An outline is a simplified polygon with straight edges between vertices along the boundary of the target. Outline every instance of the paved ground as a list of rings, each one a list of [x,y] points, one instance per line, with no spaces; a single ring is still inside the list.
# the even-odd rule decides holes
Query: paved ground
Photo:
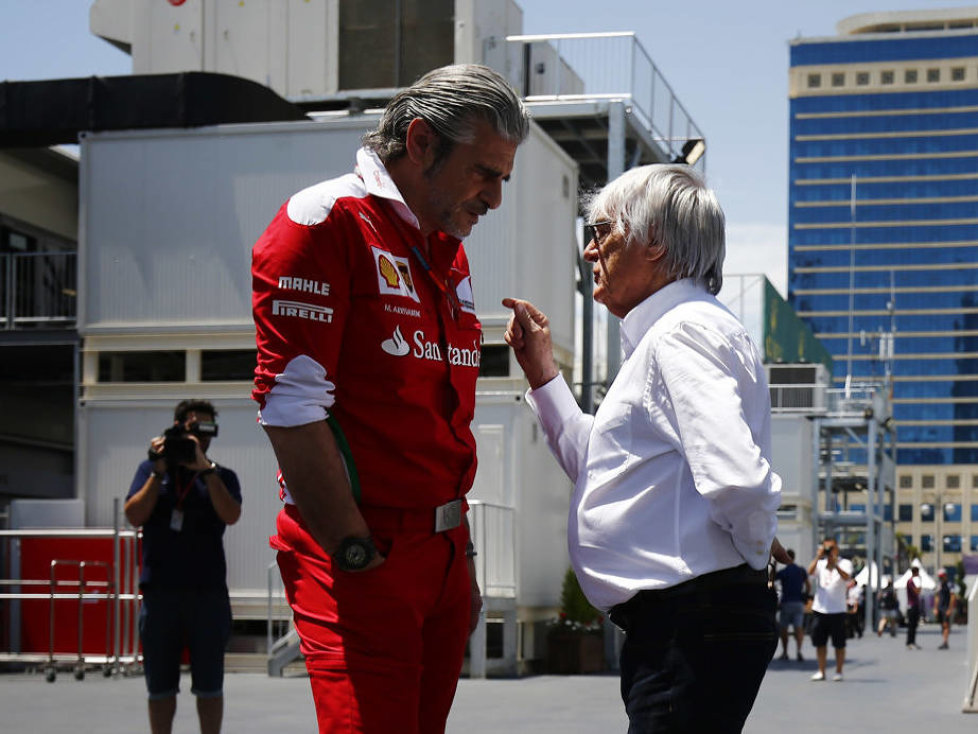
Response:
[[[971,734],[978,729],[978,714],[960,713],[968,682],[968,669],[963,652],[965,637],[963,630],[955,630],[950,651],[938,651],[938,628],[926,625],[918,636],[922,650],[906,651],[902,639],[870,637],[850,642],[845,683],[808,681],[815,667],[807,639],[805,663],[773,661],[745,730],[749,734],[822,734],[843,730],[893,734],[917,734],[928,731],[944,734]],[[462,680],[448,727],[449,734],[596,734],[623,732],[627,729],[618,694],[617,678],[610,676],[539,676],[513,680]],[[140,677],[107,679],[95,673],[78,682],[68,673],[49,685],[41,674],[0,674],[0,729],[5,733],[61,734],[79,730],[107,734],[147,731],[143,682]],[[259,674],[232,674],[226,682],[227,712],[224,731],[230,734],[265,734],[314,732],[314,716],[307,681],[303,676],[275,680]],[[184,679],[175,732],[197,732],[192,701],[188,693],[189,680]]]

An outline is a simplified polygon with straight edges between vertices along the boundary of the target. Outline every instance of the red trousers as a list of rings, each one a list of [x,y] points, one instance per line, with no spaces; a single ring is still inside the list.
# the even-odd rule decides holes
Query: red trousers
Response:
[[[464,550],[469,535],[465,525],[440,533],[411,529],[395,519],[396,513],[386,511],[374,517],[363,509],[375,543],[386,559],[383,565],[365,572],[349,573],[334,568],[331,560],[307,532],[296,507],[288,504],[277,517],[277,535],[271,538],[298,633],[310,678],[320,733],[337,734],[438,734],[443,733],[462,665],[469,629],[471,586]]]

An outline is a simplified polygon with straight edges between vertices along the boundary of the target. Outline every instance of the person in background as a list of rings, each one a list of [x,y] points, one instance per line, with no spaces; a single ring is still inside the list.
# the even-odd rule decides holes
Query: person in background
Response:
[[[938,592],[934,598],[934,615],[941,626],[942,642],[937,649],[949,649],[949,638],[956,602],[956,596],[948,579],[948,575],[945,569],[941,568],[938,572],[939,586]]]
[[[846,636],[847,590],[853,574],[853,567],[848,559],[840,558],[838,546],[834,538],[827,537],[819,547],[817,554],[808,567],[808,575],[816,577],[816,590],[813,604],[812,643],[816,650],[818,671],[810,677],[812,681],[826,681],[827,653],[827,644],[830,637],[835,653],[835,670],[832,681],[840,682],[844,680],[843,671],[846,653]]]
[[[800,661],[804,660],[801,650],[805,633],[804,626],[804,609],[810,590],[810,581],[806,571],[795,563],[795,551],[789,548],[786,552],[791,560],[784,568],[778,571],[775,578],[779,582],[781,590],[779,619],[782,650],[781,660],[789,659],[788,650],[789,627],[793,632],[796,642],[796,660]]]
[[[848,631],[847,636],[862,638],[865,625],[864,613],[865,615],[865,585],[859,584],[853,580],[850,584],[847,593],[847,617]]]
[[[916,643],[916,634],[920,619],[921,609],[921,592],[922,584],[919,575],[919,566],[911,565],[911,575],[907,582],[906,590],[907,596],[907,623],[906,646],[908,650],[921,649]]]
[[[146,682],[149,695],[148,709],[151,734],[170,734],[175,714],[179,689],[181,657],[185,642],[190,651],[191,692],[195,695],[201,734],[218,734],[222,725],[224,705],[223,693],[224,655],[231,628],[231,611],[226,579],[227,572],[223,541],[225,529],[240,519],[242,496],[236,473],[211,461],[207,455],[212,439],[217,436],[216,411],[210,401],[184,400],[175,407],[173,425],[150,442],[149,457],[138,466],[123,508],[130,524],[142,528],[142,565],[140,588],[143,597],[139,620]]]
[[[471,631],[478,622],[482,601],[476,578],[465,501],[476,471],[476,448],[472,428],[482,340],[467,258],[461,242],[486,213],[500,206],[518,146],[529,135],[529,114],[502,76],[484,66],[460,65],[437,68],[394,96],[357,155],[355,172],[310,187],[290,197],[253,248],[253,306],[259,356],[253,395],[280,467],[282,501],[273,544],[309,675],[320,731],[332,734],[434,734],[444,731]]]
[[[895,637],[897,632],[899,611],[899,603],[894,590],[893,585],[891,580],[887,579],[883,588],[879,593],[879,600],[880,618],[877,630],[878,636],[882,636],[888,627],[891,637]]]
[[[515,311],[504,334],[529,382],[528,402],[535,411],[555,457],[576,486],[570,510],[568,541],[572,565],[590,602],[626,632],[621,654],[621,693],[632,734],[671,732],[741,732],[777,643],[776,596],[768,584],[767,565],[773,548],[778,562],[791,560],[774,538],[782,482],[771,466],[770,401],[764,366],[743,325],[718,301],[724,254],[724,217],[713,191],[686,165],[649,165],[630,170],[604,187],[587,206],[589,240],[583,256],[593,267],[595,300],[621,321],[624,362],[595,415],[583,414],[555,362],[547,317],[528,301],[508,297],[502,303]]]

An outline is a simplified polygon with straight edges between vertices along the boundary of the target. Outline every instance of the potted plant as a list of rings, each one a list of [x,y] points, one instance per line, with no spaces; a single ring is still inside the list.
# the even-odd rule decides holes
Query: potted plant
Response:
[[[547,642],[547,669],[550,674],[566,674],[594,673],[604,670],[603,617],[587,600],[572,569],[568,569],[564,576],[561,595],[561,605],[559,616],[548,623]]]

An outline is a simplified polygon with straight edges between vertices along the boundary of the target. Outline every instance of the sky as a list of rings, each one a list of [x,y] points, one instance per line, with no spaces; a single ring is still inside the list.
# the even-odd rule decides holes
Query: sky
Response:
[[[837,21],[855,14],[891,10],[915,10],[974,6],[976,1],[958,2],[951,0],[692,0],[680,1],[642,0],[516,0],[523,10],[523,30],[525,34],[633,31],[708,140],[707,175],[727,216],[727,274],[764,272],[781,293],[786,294],[788,105],[787,88],[790,39],[835,36]],[[91,0],[0,0],[0,79],[21,80],[131,73],[130,57],[90,33],[87,20]]]

